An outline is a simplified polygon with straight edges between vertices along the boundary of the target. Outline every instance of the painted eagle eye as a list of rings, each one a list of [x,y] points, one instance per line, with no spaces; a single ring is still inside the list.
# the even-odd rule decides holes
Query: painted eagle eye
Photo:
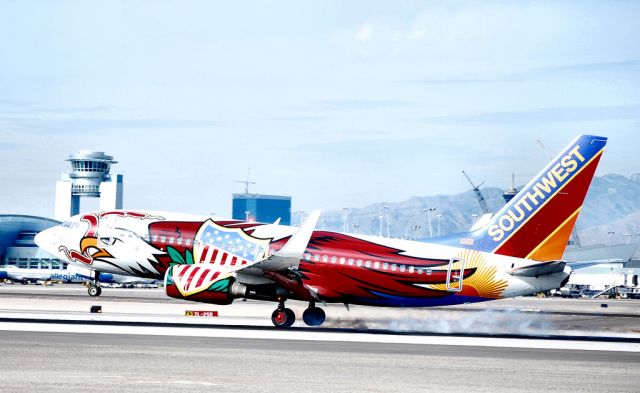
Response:
[[[101,245],[106,246],[110,246],[114,244],[115,244],[115,242],[120,240],[120,239],[113,237],[102,237],[98,239],[100,240]]]

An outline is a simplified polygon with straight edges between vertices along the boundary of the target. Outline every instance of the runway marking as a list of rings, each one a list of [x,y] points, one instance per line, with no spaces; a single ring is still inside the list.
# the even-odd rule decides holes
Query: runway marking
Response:
[[[275,330],[217,329],[207,329],[184,327],[178,328],[160,327],[120,326],[90,325],[73,325],[34,323],[7,322],[0,324],[0,331],[17,331],[67,333],[140,335],[225,338],[283,340],[348,342],[422,345],[473,346],[486,347],[546,349],[604,351],[627,352],[640,352],[640,343],[583,341],[505,338],[445,336],[421,336],[356,333],[322,332]]]

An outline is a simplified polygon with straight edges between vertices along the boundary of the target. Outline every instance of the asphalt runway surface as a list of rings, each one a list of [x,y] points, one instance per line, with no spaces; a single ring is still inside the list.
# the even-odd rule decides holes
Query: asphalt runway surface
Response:
[[[530,392],[554,391],[571,392],[638,392],[640,388],[640,301],[553,299],[522,298],[436,309],[396,309],[353,307],[348,311],[341,305],[327,305],[327,329],[304,328],[299,321],[291,331],[282,332],[271,327],[269,317],[274,305],[261,302],[236,302],[229,306],[203,305],[167,298],[162,289],[104,289],[101,298],[89,298],[79,285],[39,286],[1,285],[0,294],[0,391],[19,392],[42,390],[51,392],[89,390],[112,392],[179,392],[183,391],[266,392],[407,392],[415,391]],[[576,337],[582,335],[616,337],[612,342],[578,342],[555,340],[495,338],[490,335],[555,335],[567,332]],[[219,310],[220,318],[193,319],[184,316],[184,310]],[[103,314],[89,314],[89,306],[102,304]],[[306,304],[287,302],[300,315]],[[33,318],[43,318],[34,324]]]
[[[640,335],[640,300],[576,299],[522,297],[518,298],[454,306],[416,309],[382,308],[358,306],[350,306],[350,312],[341,304],[320,305],[327,312],[327,320],[323,326],[330,328],[346,328],[445,333],[524,334],[573,334],[586,332],[591,335]],[[167,317],[182,319],[186,310],[206,310],[217,311],[221,317],[207,322],[226,324],[241,319],[240,323],[270,326],[270,315],[275,307],[273,303],[253,301],[235,301],[232,305],[222,306],[188,302],[167,297],[162,288],[152,289],[126,289],[104,288],[101,297],[90,298],[81,285],[58,285],[51,287],[32,285],[1,285],[0,290],[0,311],[31,311],[65,315],[72,313],[85,315],[92,305],[100,305],[103,309],[103,318],[112,315],[125,315],[138,318]],[[305,326],[299,319],[307,304],[291,301],[286,304],[296,312],[298,319],[295,326]]]
[[[95,334],[82,334],[2,331],[0,335],[1,390],[9,392],[31,392],[35,391],[168,392],[216,391],[233,392],[412,392],[437,391],[458,392],[462,389],[477,392],[531,392],[552,391],[575,392],[637,392],[640,385],[640,355],[636,353],[511,348],[306,341]]]

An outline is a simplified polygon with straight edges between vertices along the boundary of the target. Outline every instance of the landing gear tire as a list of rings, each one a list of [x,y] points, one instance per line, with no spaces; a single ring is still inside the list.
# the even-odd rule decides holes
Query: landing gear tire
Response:
[[[295,313],[291,309],[287,308],[277,308],[272,314],[272,322],[276,328],[286,328],[292,326],[295,321]]]
[[[88,292],[89,296],[94,297],[100,296],[100,295],[102,291],[100,286],[92,285],[90,285],[88,289]]]
[[[326,315],[323,309],[318,307],[309,307],[304,311],[303,316],[303,321],[309,326],[320,326],[326,320]]]

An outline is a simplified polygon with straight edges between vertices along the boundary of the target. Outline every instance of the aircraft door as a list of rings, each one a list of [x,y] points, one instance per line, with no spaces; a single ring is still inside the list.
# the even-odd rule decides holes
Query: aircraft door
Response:
[[[465,260],[460,258],[451,258],[448,266],[446,280],[446,287],[448,291],[453,292],[458,292],[462,291],[464,274]]]

